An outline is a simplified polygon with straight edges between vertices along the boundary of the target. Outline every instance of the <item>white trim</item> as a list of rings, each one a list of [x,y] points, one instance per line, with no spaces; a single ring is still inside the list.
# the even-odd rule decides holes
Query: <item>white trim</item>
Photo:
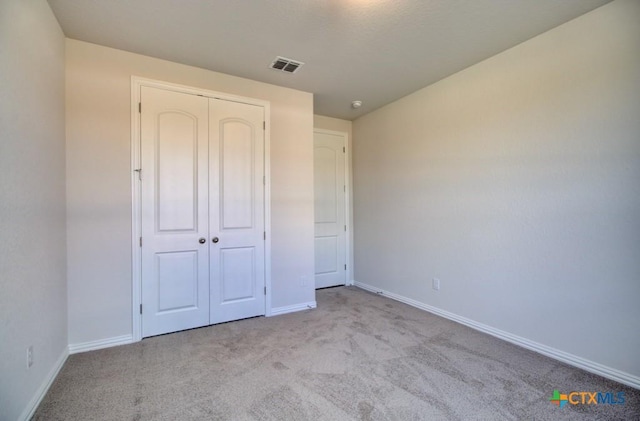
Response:
[[[347,271],[345,275],[345,286],[354,285],[354,272],[353,245],[352,241],[353,233],[353,217],[350,203],[352,198],[351,191],[351,172],[352,170],[350,157],[351,141],[349,137],[349,133],[344,131],[336,131],[317,128],[314,128],[314,134],[316,133],[340,136],[344,138],[344,164],[345,172],[344,176],[345,184],[345,223],[347,227],[345,234],[345,261],[347,264]]]
[[[310,301],[312,302],[303,303],[275,308],[272,308],[269,316],[274,316],[281,315],[289,313],[297,312],[306,310],[315,309],[317,305],[316,301]]]
[[[132,335],[124,335],[122,336],[108,338],[99,340],[76,344],[69,344],[68,348],[69,354],[74,354],[107,348],[122,345],[130,344],[134,342]]]
[[[141,196],[140,185],[137,174],[134,170],[140,168],[141,163],[140,146],[140,115],[138,111],[141,87],[145,86],[185,93],[192,94],[229,101],[239,102],[263,107],[265,120],[264,147],[264,170],[265,174],[264,199],[265,210],[264,215],[265,230],[267,238],[265,242],[265,285],[267,289],[265,300],[265,316],[271,316],[273,311],[271,307],[272,294],[271,289],[271,209],[270,124],[270,102],[262,100],[250,98],[177,84],[139,77],[131,76],[131,177],[132,199],[132,307],[132,329],[131,342],[136,342],[142,340],[142,318],[139,312],[139,307],[142,301],[141,252],[139,245],[139,239],[141,235],[141,215],[140,200]]]
[[[64,365],[69,355],[68,349],[64,348],[60,356],[43,382],[27,405],[18,419],[26,421],[31,419],[46,394]]]
[[[545,345],[527,339],[492,327],[420,302],[370,285],[359,282],[355,282],[356,287],[378,294],[382,295],[409,305],[426,311],[469,327],[473,329],[490,335],[554,359],[634,388],[640,389],[640,377],[621,371]]]
[[[132,246],[132,335],[133,341],[140,341],[142,338],[142,319],[139,313],[139,307],[142,301],[141,282],[141,249],[139,246],[139,238],[141,235],[141,186],[135,170],[141,168],[141,146],[140,129],[141,123],[138,108],[141,99],[140,97],[142,81],[132,76],[131,81],[131,169],[132,213],[132,238],[131,236]]]
[[[265,178],[264,193],[264,229],[266,234],[265,247],[265,284],[266,288],[265,309],[265,316],[272,316],[272,299],[271,276],[272,271],[271,250],[272,239],[271,222],[271,164],[270,135],[271,130],[270,121],[270,107],[267,102],[267,106],[264,107],[265,113],[265,123],[266,123],[264,135],[264,174]]]

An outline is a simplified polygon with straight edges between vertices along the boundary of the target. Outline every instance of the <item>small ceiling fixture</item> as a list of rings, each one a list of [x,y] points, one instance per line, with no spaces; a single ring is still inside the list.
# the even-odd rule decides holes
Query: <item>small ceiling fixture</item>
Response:
[[[362,101],[358,100],[354,100],[356,101],[352,101],[351,106],[353,109],[357,109],[361,107],[362,105]]]
[[[283,57],[277,56],[270,66],[271,69],[278,70],[288,73],[294,73],[305,63],[298,61],[294,60]]]

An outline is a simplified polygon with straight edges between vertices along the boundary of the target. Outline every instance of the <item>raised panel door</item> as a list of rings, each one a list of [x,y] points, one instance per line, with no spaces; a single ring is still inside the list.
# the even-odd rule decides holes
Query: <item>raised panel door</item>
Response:
[[[141,184],[142,234],[142,301],[144,308],[142,320],[142,337],[202,326],[209,324],[209,269],[208,242],[201,243],[199,239],[208,237],[209,226],[208,199],[208,99],[197,96],[148,87],[141,87],[142,110],[141,115],[141,162],[143,171]]]

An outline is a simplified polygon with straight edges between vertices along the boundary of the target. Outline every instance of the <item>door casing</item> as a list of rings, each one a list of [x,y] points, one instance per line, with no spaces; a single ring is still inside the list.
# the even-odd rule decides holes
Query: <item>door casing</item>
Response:
[[[270,103],[265,101],[160,81],[135,76],[131,77],[131,177],[132,199],[132,331],[132,341],[136,342],[142,340],[142,323],[141,310],[142,288],[141,261],[142,257],[140,243],[142,229],[141,196],[141,188],[140,177],[144,177],[144,171],[140,172],[141,158],[141,125],[139,109],[141,87],[146,86],[184,93],[199,95],[206,97],[261,106],[264,107],[265,117],[264,146],[264,170],[265,174],[264,193],[264,221],[266,237],[265,244],[265,283],[266,287],[265,308],[265,316],[270,317],[272,312],[271,269],[271,222],[270,177]]]

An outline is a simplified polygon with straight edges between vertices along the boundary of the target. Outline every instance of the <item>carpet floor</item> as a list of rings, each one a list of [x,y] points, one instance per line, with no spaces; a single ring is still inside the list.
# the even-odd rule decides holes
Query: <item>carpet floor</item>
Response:
[[[352,287],[341,287],[317,291],[318,309],[268,318],[255,318],[145,339],[138,343],[70,356],[33,418],[37,420],[475,420],[640,420],[640,391],[583,371],[407,305]],[[624,392],[625,404],[565,405],[562,409],[549,401],[554,391]]]

